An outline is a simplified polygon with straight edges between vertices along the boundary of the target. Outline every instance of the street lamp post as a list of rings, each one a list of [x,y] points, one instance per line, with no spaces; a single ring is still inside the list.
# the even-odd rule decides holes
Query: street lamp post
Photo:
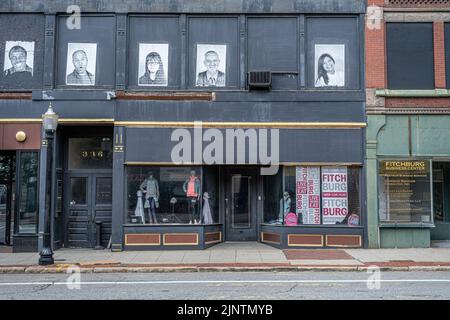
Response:
[[[49,265],[54,264],[53,253],[51,246],[51,205],[52,197],[51,193],[53,156],[53,149],[54,135],[56,131],[58,123],[58,115],[53,110],[51,102],[47,111],[42,117],[43,119],[43,126],[45,133],[45,139],[47,142],[47,148],[46,171],[45,180],[46,178],[45,202],[44,225],[43,245],[40,254],[39,265]]]

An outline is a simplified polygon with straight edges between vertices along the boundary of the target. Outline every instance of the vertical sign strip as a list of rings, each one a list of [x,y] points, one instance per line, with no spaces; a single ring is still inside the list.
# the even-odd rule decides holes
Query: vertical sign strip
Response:
[[[320,224],[320,167],[308,167],[296,166],[296,212],[299,217],[301,216],[303,224]]]

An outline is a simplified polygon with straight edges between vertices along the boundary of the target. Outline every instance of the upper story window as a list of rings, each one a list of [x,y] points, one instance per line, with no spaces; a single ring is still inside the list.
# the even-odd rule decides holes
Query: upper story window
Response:
[[[116,20],[114,16],[92,16],[83,16],[83,28],[72,30],[67,28],[67,16],[60,16],[58,20],[57,31],[57,54],[55,71],[57,87],[68,88],[87,89],[95,87],[106,88],[113,88],[115,84],[115,67],[116,63],[115,54],[115,32]]]
[[[433,32],[433,27],[432,23],[387,23],[387,81],[389,89],[435,89],[434,76],[434,55]]]
[[[121,19],[119,30],[117,17],[112,14],[84,14],[82,29],[70,29],[67,25],[67,15],[61,14],[56,17],[54,41],[51,32],[46,35],[46,22],[52,27],[52,18],[39,15],[1,14],[0,21],[4,36],[0,35],[0,61],[3,65],[0,71],[0,90],[30,91],[44,88],[69,89],[102,89],[111,90],[117,87],[143,91],[154,90],[246,90],[249,71],[268,71],[272,73],[272,90],[299,90],[303,89],[322,90],[355,90],[361,88],[360,32],[358,16],[339,16],[330,17],[297,15],[245,16],[181,15],[128,14],[125,28]],[[16,18],[21,18],[27,25],[19,29],[12,27]]]

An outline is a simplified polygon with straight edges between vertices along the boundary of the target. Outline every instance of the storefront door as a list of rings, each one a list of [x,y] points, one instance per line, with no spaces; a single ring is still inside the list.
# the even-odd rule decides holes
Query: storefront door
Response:
[[[112,181],[111,174],[85,174],[81,173],[77,174],[71,173],[66,176],[67,189],[66,198],[66,227],[65,247],[80,248],[90,248],[96,246],[96,222],[102,221],[102,245],[107,246],[111,232],[112,198]]]
[[[253,168],[227,168],[226,171],[225,211],[226,229],[225,239],[228,241],[257,241],[257,169]]]
[[[15,185],[15,152],[2,152],[0,155],[0,245],[11,245],[12,241],[11,234],[13,230],[13,207],[12,203]]]

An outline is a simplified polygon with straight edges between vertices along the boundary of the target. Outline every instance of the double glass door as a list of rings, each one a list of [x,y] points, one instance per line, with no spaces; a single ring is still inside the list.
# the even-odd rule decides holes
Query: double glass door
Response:
[[[226,241],[257,241],[257,170],[252,168],[236,169],[231,168],[226,171],[226,188],[225,207],[226,229]]]
[[[66,223],[67,229],[65,243],[65,247],[80,248],[93,248],[96,244],[96,224],[101,221],[101,241],[103,246],[107,246],[111,233],[112,211],[112,179],[111,174],[101,174],[97,173],[93,174],[75,174],[73,173],[66,176]]]

